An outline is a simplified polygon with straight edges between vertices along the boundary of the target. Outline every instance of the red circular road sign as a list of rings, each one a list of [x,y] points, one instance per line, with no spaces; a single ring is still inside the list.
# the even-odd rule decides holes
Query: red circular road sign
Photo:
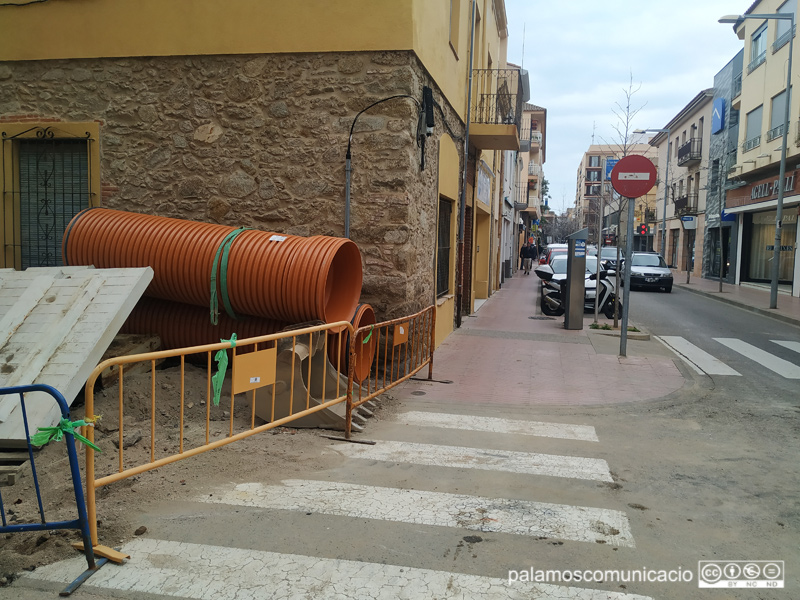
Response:
[[[646,194],[655,185],[657,174],[656,168],[648,158],[640,155],[630,155],[624,157],[617,162],[611,173],[611,180],[613,189],[623,196],[630,198],[637,198]]]

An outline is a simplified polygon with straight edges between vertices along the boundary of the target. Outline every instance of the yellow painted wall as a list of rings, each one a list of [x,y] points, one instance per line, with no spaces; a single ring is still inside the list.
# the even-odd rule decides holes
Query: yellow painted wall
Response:
[[[445,134],[439,140],[438,189],[439,196],[447,198],[453,202],[454,206],[451,216],[450,231],[450,264],[449,285],[450,293],[437,300],[436,335],[435,344],[437,348],[454,329],[455,301],[456,290],[455,273],[457,249],[458,216],[457,212],[460,171],[458,150],[455,143],[449,135]]]
[[[458,200],[459,196],[458,192],[460,183],[459,153],[456,144],[449,135],[445,134],[440,138],[439,157],[439,179],[438,184],[439,194],[446,196],[453,200]]]
[[[458,57],[450,47],[450,2],[445,0],[395,0],[366,3],[362,0],[297,0],[290,2],[255,0],[150,0],[122,1],[96,0],[59,1],[0,8],[0,61],[142,56],[291,53],[350,51],[413,50],[462,119],[466,116],[466,86],[468,63],[470,0],[453,0],[460,3]]]
[[[489,287],[488,287],[490,252],[491,241],[490,234],[490,216],[484,213],[478,212],[476,218],[475,253],[473,286],[475,299],[486,299],[489,295]]]
[[[771,127],[772,98],[785,90],[787,77],[786,68],[790,46],[787,42],[773,54],[772,46],[777,36],[777,19],[766,20],[753,18],[743,20],[738,30],[744,46],[744,64],[741,96],[737,100],[741,101],[740,110],[739,141],[740,147],[737,157],[738,174],[742,175],[769,165],[776,167],[780,158],[780,146],[781,138],[768,142],[766,136]],[[787,149],[787,159],[790,163],[800,152],[798,144],[791,144],[791,137],[796,135],[797,117],[800,110],[800,94],[796,93],[796,76],[800,58],[800,44],[795,37],[792,69],[794,78],[790,95],[790,137]],[[747,114],[762,105],[761,145],[743,153],[742,145],[747,139]],[[766,61],[748,73],[748,65],[755,57],[751,55],[752,34],[765,22],[767,23],[767,38]],[[784,0],[762,0],[752,12],[760,14],[775,14]],[[758,132],[750,132],[749,137],[754,137]],[[784,122],[781,115],[780,123]],[[706,119],[707,125],[711,121]]]
[[[124,1],[94,0],[60,0],[13,8],[3,8],[0,23],[0,60],[24,60],[31,59],[298,52],[397,49],[411,49],[413,40],[411,19],[414,0],[393,0],[389,2],[371,2],[367,8],[362,0],[297,0],[290,2],[255,0],[148,0]]]
[[[436,312],[435,343],[435,348],[438,348],[442,343],[453,331],[453,327],[455,312],[455,304],[456,300],[454,296],[441,298],[437,301]]]

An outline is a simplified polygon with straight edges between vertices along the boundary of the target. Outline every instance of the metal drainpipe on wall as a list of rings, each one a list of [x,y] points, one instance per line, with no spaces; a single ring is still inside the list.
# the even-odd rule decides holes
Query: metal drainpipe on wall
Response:
[[[471,114],[472,80],[472,72],[474,52],[474,41],[476,0],[471,1],[471,14],[470,37],[468,75],[467,81],[468,89],[465,136],[463,158],[463,164],[459,208],[459,246],[456,277],[457,281],[456,320],[456,327],[460,328],[462,322],[461,315],[463,299],[464,259],[464,231],[466,200],[466,177],[468,165],[469,137]]]

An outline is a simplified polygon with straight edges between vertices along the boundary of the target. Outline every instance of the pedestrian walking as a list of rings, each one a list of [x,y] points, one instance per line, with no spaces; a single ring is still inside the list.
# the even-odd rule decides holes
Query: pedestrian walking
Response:
[[[526,241],[520,249],[521,267],[526,275],[530,273],[531,264],[532,260],[532,250],[530,244]]]

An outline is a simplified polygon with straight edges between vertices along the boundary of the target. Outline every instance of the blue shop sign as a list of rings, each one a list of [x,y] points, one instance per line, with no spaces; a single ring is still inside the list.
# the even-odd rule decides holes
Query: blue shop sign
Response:
[[[611,180],[611,173],[614,167],[617,163],[619,159],[606,159],[605,180]]]
[[[724,127],[725,103],[725,98],[716,98],[713,103],[712,112],[712,120],[711,133],[719,133]]]

